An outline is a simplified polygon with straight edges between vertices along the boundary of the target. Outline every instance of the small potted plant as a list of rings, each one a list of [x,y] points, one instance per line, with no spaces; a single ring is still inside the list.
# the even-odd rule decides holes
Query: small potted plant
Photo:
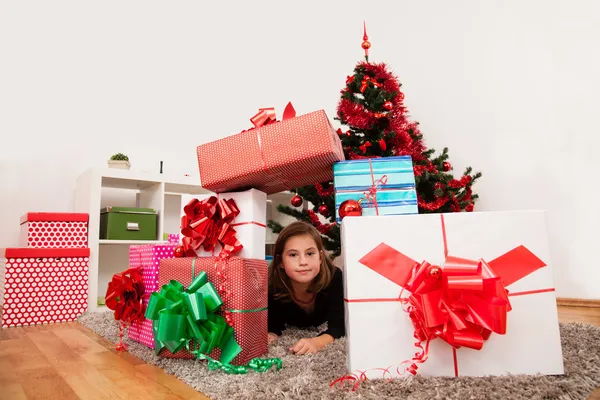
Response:
[[[130,169],[131,164],[130,164],[128,156],[123,154],[124,153],[117,153],[113,155],[109,158],[108,164],[109,168],[126,169]]]

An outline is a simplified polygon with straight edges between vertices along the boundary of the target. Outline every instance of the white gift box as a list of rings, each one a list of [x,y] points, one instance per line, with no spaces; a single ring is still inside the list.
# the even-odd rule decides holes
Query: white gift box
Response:
[[[234,255],[242,258],[257,259],[265,259],[266,231],[266,213],[267,197],[266,193],[253,189],[244,191],[238,192],[231,192],[208,195],[182,195],[182,200],[181,217],[185,217],[185,206],[189,204],[193,199],[197,199],[201,201],[213,196],[219,199],[234,200],[241,213],[229,224],[236,232],[236,237],[243,246],[242,250]],[[219,254],[222,246],[218,243],[213,251],[206,251],[202,246],[195,250],[198,257],[202,257],[215,256]]]
[[[507,314],[505,334],[492,333],[480,350],[463,347],[455,348],[439,337],[430,341],[428,359],[418,364],[417,374],[432,376],[488,376],[508,374],[540,374],[551,375],[564,373],[557,309],[544,211],[508,211],[366,217],[346,217],[342,224],[346,329],[348,348],[348,370],[355,375],[363,374],[370,379],[409,376],[405,369],[410,363],[402,363],[412,359],[420,350],[415,345],[415,329],[404,304],[398,299],[412,295],[401,287],[413,276],[410,266],[425,261],[444,269],[447,255],[485,261],[500,277],[508,293],[510,308]]]

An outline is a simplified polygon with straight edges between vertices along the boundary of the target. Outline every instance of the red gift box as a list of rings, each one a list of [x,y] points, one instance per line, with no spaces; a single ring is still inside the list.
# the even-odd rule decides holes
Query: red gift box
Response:
[[[332,163],[345,159],[340,139],[332,127],[328,118],[323,109],[297,117],[292,117],[295,113],[289,104],[282,122],[275,121],[273,109],[264,109],[251,119],[257,127],[234,135],[198,146],[197,153],[202,187],[217,193],[242,190],[253,188],[269,194],[275,193],[333,179]]]
[[[88,214],[82,213],[27,213],[21,217],[20,222],[21,227],[20,242],[20,246],[34,248],[86,248],[88,236]]]
[[[89,248],[81,249],[50,249],[10,248],[5,251],[6,264],[4,270],[4,276],[0,284],[0,298],[4,300],[2,318],[2,327],[24,326],[51,323],[75,321],[77,317],[87,310]]]
[[[217,262],[217,257],[202,257],[198,258],[186,257],[184,258],[162,259],[160,263],[158,284],[159,288],[173,280],[178,281],[186,287],[190,285],[194,277],[202,271],[207,273],[208,279],[218,290],[222,287],[229,295],[222,296],[223,302],[222,310],[230,312],[236,342],[242,347],[242,352],[232,361],[232,365],[244,365],[253,358],[262,356],[268,352],[268,321],[267,316],[268,294],[268,265],[266,260],[248,259],[233,256],[226,261]],[[158,355],[170,358],[183,358],[190,359],[195,357],[185,349],[173,354],[165,348],[160,351]],[[220,349],[215,349],[209,356],[215,359],[219,359]],[[194,265],[191,263],[195,259]]]

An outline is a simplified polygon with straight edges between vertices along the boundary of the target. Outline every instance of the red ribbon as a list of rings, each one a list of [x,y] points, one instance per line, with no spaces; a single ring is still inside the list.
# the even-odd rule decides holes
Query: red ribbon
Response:
[[[483,259],[477,261],[451,256],[447,256],[442,269],[425,261],[413,265],[411,276],[404,289],[413,293],[407,298],[401,298],[402,303],[408,305],[407,311],[415,329],[414,336],[417,341],[416,345],[421,350],[411,360],[406,370],[415,376],[418,368],[416,364],[425,362],[428,356],[429,341],[439,337],[456,349],[465,346],[479,351],[492,332],[505,335],[506,331],[507,314],[511,309],[507,291],[499,276]],[[425,349],[420,345],[426,341]]]
[[[274,107],[270,107],[268,108],[260,108],[258,113],[253,116],[250,120],[255,127],[249,129],[259,128],[262,126],[277,122],[276,113]],[[293,118],[297,115],[291,102],[288,102],[285,108],[283,113],[282,120]]]
[[[110,282],[109,282],[105,298],[106,306],[110,309],[114,311],[114,318],[128,324],[135,322],[142,321],[144,316],[145,311],[142,299],[145,291],[145,288],[142,277],[142,267],[132,267],[123,272],[115,274]]]
[[[383,185],[387,184],[388,176],[384,175],[376,181],[375,181],[371,158],[369,160],[369,164],[372,181],[372,186],[367,191],[363,192],[364,198],[370,203],[374,205],[376,213],[376,215],[379,215],[378,209],[377,196],[377,190]]]
[[[231,224],[240,211],[233,199],[218,199],[215,195],[204,200],[192,199],[184,208],[184,215],[181,220],[181,232],[184,236],[182,243],[185,256],[196,257],[195,251],[201,247],[203,247],[205,251],[210,252],[214,250],[217,244],[221,244],[222,248],[218,256],[220,259],[229,257],[232,254],[239,252],[243,246],[236,237],[236,233]]]

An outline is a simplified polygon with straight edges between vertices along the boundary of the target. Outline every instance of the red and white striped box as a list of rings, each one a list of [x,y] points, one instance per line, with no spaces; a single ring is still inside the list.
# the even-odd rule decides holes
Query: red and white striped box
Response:
[[[0,299],[3,303],[2,327],[23,326],[73,321],[87,310],[89,248],[77,249],[52,249],[8,248],[5,252],[6,262],[0,274]]]
[[[31,248],[87,248],[88,232],[88,223],[89,215],[85,213],[27,213],[21,217],[20,223],[21,225],[20,246]]]

